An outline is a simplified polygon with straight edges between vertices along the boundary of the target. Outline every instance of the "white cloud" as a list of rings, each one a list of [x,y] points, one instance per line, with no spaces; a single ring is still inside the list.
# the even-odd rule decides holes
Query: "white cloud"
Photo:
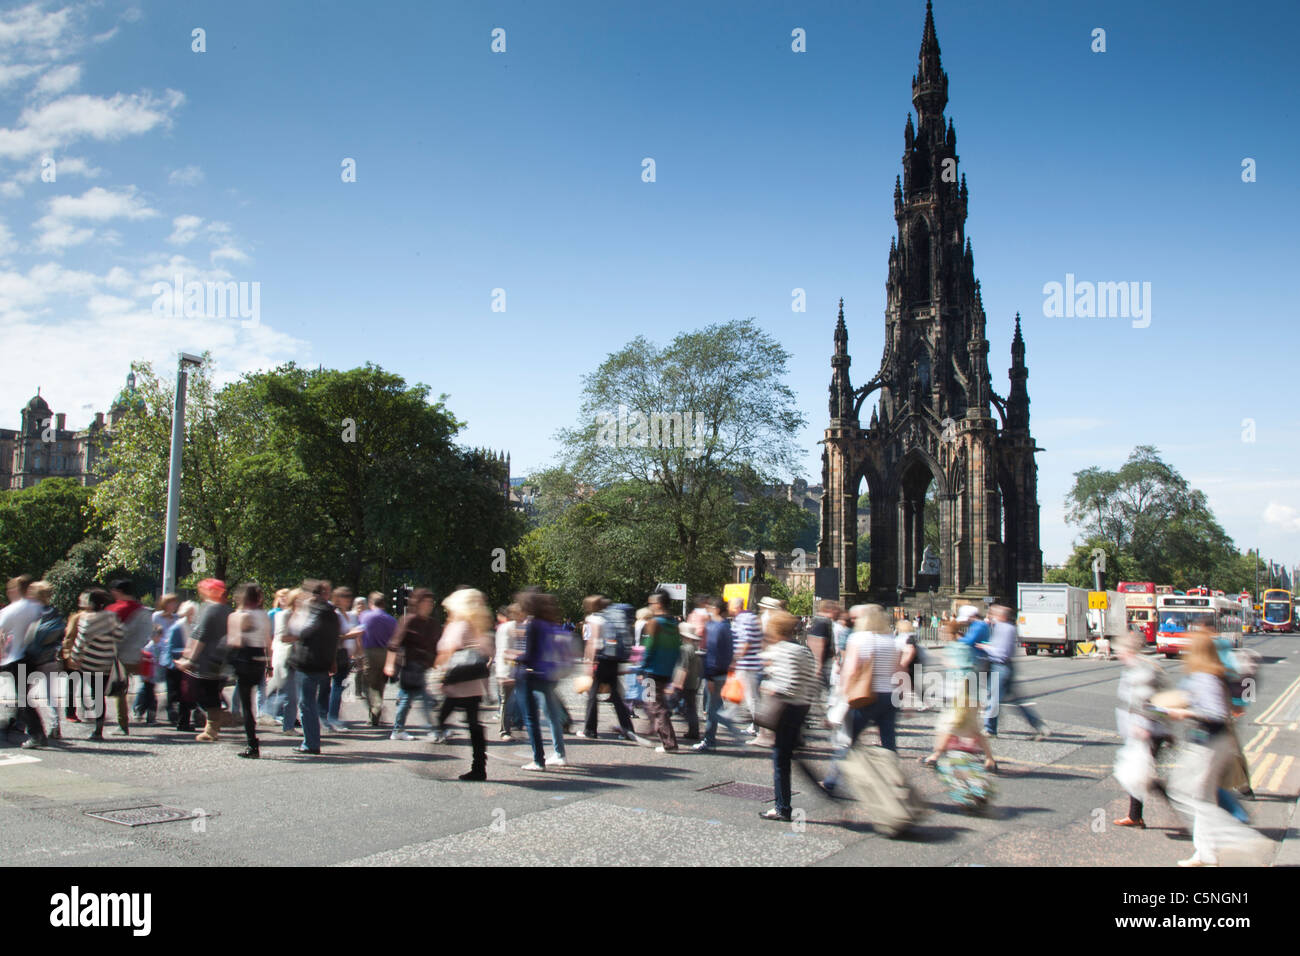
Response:
[[[52,69],[43,75],[37,83],[33,92],[37,97],[59,95],[74,87],[80,82],[81,68],[80,64],[70,64]]]
[[[212,251],[210,259],[214,263],[223,260],[227,260],[241,263],[249,261],[249,257],[242,251],[232,246],[224,246]]]
[[[27,108],[21,113],[16,129],[0,128],[0,157],[19,159],[54,150],[85,138],[101,141],[117,140],[129,135],[139,135],[160,127],[169,127],[174,113],[184,101],[184,94],[168,89],[161,98],[150,93],[134,94],[117,93],[107,98],[80,94],[61,98],[36,108]]]
[[[91,296],[87,301],[87,308],[92,314],[99,315],[117,314],[126,312],[137,306],[133,300],[105,294],[97,294]]]
[[[170,244],[181,245],[187,244],[197,237],[199,228],[204,221],[201,217],[193,215],[181,215],[173,219],[173,231],[167,240]]]
[[[138,197],[134,185],[118,190],[111,190],[100,187],[92,187],[79,197],[67,196],[56,197],[50,201],[50,215],[60,219],[88,219],[98,221],[105,221],[116,218],[135,220],[150,218],[158,215],[157,211],[149,207]]]
[[[122,290],[130,288],[133,280],[129,272],[125,269],[119,266],[114,266],[104,278],[104,284],[113,289]]]
[[[1270,502],[1264,510],[1263,519],[1267,524],[1275,526],[1288,533],[1300,533],[1300,510],[1292,506],[1285,505],[1274,502]]]
[[[40,250],[50,252],[60,252],[67,248],[85,243],[94,236],[93,228],[78,227],[68,222],[46,216],[37,221],[35,225],[42,231],[36,241]]]
[[[116,191],[94,186],[78,197],[66,195],[56,197],[48,202],[49,213],[34,224],[39,231],[37,246],[44,251],[60,252],[70,247],[88,242],[94,235],[94,228],[78,225],[79,220],[102,222],[120,218],[135,220],[151,218],[159,214],[136,195],[136,187],[130,186]],[[103,239],[113,242],[120,242],[120,234],[110,232],[104,234]]]
[[[201,168],[196,165],[189,165],[173,170],[169,173],[168,180],[171,185],[194,186],[201,184],[205,177]]]
[[[0,90],[3,90],[32,75],[39,72],[40,68],[34,65],[18,64],[0,64]]]
[[[30,54],[42,54],[51,59],[61,58],[64,51],[60,44],[64,42],[66,33],[72,28],[73,9],[69,8],[48,12],[44,10],[45,3],[35,2],[21,8],[0,14],[0,48],[11,47],[19,48]]]

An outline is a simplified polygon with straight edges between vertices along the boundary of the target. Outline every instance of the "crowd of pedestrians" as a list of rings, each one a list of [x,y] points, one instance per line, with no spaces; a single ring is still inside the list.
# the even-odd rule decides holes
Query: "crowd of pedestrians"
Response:
[[[488,747],[482,719],[494,691],[498,740],[507,741],[520,729],[532,750],[524,771],[540,772],[568,765],[565,739],[576,726],[559,689],[572,675],[574,692],[587,695],[578,738],[598,739],[601,703],[613,709],[619,739],[674,754],[685,740],[697,754],[718,749],[720,728],[744,746],[772,748],[774,806],[761,815],[774,821],[791,818],[791,768],[809,726],[831,728],[834,758],[820,786],[833,796],[841,789],[840,764],[869,729],[884,749],[896,753],[899,715],[906,708],[942,707],[928,766],[953,747],[984,754],[986,771],[997,771],[993,747],[1003,709],[1014,706],[1038,740],[1049,733],[1035,709],[1017,698],[1014,661],[1019,638],[1009,608],[993,605],[987,621],[973,605],[931,620],[941,637],[942,700],[929,702],[915,683],[926,654],[911,619],[895,619],[881,606],[820,602],[811,620],[799,621],[776,600],[764,597],[754,609],[705,594],[679,619],[666,592],[654,591],[640,611],[593,594],[584,603],[580,633],[564,621],[554,596],[528,589],[493,614],[479,590],[457,588],[438,603],[431,590],[415,589],[400,620],[390,614],[383,592],[359,598],[320,579],[267,596],[257,583],[245,582],[229,598],[224,581],[200,580],[195,602],[164,594],[153,610],[140,603],[129,579],[85,591],[67,620],[51,605],[52,585],[23,576],[9,580],[0,626],[4,672],[49,678],[43,709],[29,695],[19,702],[10,726],[26,731],[25,749],[45,747],[61,737],[62,722],[93,721],[91,739],[102,740],[112,698],[115,734],[128,735],[133,721],[153,724],[158,718],[201,743],[215,743],[233,724],[243,725],[243,759],[260,757],[259,728],[302,738],[293,754],[320,755],[322,731],[346,732],[340,713],[348,675],[374,729],[383,726],[387,684],[397,685],[390,740],[415,741],[412,711],[418,700],[431,744],[448,740],[452,715],[460,714],[471,741],[471,764],[460,780],[486,780]],[[1132,794],[1128,814],[1115,825],[1142,828],[1144,802],[1152,792],[1166,798],[1192,825],[1196,853],[1184,865],[1214,864],[1230,848],[1250,844],[1236,792],[1244,762],[1231,723],[1245,705],[1232,694],[1233,653],[1199,632],[1192,640],[1180,698],[1161,701],[1166,684],[1160,665],[1141,654],[1138,638],[1121,642],[1121,731],[1128,741],[1115,774]],[[1174,725],[1185,725],[1178,773],[1166,788],[1155,773],[1156,757],[1175,737]],[[633,723],[638,705],[645,708],[651,736],[638,736]],[[75,676],[80,693],[55,695],[60,676]]]

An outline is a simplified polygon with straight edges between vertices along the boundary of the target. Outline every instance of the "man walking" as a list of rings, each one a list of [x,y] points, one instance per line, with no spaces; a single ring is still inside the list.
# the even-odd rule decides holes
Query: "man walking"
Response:
[[[762,631],[758,617],[751,611],[745,609],[743,598],[733,598],[729,606],[731,614],[736,677],[742,682],[745,693],[745,704],[750,716],[750,723],[745,733],[752,735],[758,733],[752,719],[758,707],[759,688],[763,671],[763,663],[760,656],[762,649]]]
[[[386,611],[387,597],[383,592],[377,591],[369,593],[369,608],[360,614],[362,667],[371,727],[378,727],[381,723],[384,692],[387,680],[384,670],[388,646],[397,627],[397,620]]]
[[[693,751],[704,752],[715,748],[718,723],[722,723],[737,737],[743,736],[741,729],[727,716],[721,712],[723,701],[721,692],[732,664],[734,645],[731,623],[724,615],[725,605],[720,598],[710,597],[707,602],[710,618],[706,626],[703,669],[706,697],[706,723],[703,739],[692,747]]]
[[[630,650],[631,635],[623,633],[630,626],[622,614],[615,620],[609,610],[609,602],[602,595],[593,595],[584,600],[588,636],[584,659],[586,664],[593,667],[592,685],[588,693],[585,727],[579,736],[588,739],[598,739],[598,710],[599,692],[602,685],[607,685],[623,739],[636,742],[630,713],[622,699],[620,688],[619,665]]]
[[[994,605],[990,610],[993,620],[990,639],[987,644],[978,645],[987,655],[991,664],[987,706],[984,717],[984,733],[996,738],[1000,705],[1011,704],[1017,707],[1024,718],[1034,730],[1033,740],[1044,740],[1048,735],[1044,723],[1031,706],[1020,701],[1014,693],[1014,656],[1018,641],[1017,627],[1011,622],[1011,609],[1002,605]]]
[[[299,707],[304,739],[303,744],[292,749],[291,753],[320,755],[320,718],[319,697],[321,688],[328,686],[339,643],[340,632],[339,619],[328,600],[329,586],[327,582],[306,579],[301,586],[306,598],[306,620],[298,633],[287,632],[284,639],[297,645],[290,652],[290,666],[297,671],[300,683]]]
[[[677,752],[678,746],[672,724],[668,698],[673,688],[671,682],[679,663],[682,639],[677,622],[670,612],[670,599],[666,591],[658,590],[650,595],[648,602],[653,616],[645,630],[646,637],[645,654],[640,673],[650,678],[654,686],[654,699],[648,706],[653,726],[661,741],[655,752]]]

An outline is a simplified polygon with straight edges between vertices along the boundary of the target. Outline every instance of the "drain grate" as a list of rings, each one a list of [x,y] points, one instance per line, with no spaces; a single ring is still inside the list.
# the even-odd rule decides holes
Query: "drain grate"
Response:
[[[759,785],[732,781],[700,788],[696,791],[742,799],[766,802],[773,802],[775,798],[772,787],[768,785]],[[792,791],[792,796],[800,792]]]
[[[121,825],[132,827],[194,819],[203,814],[179,808],[161,805],[149,805],[147,806],[93,811],[84,811],[85,815]]]

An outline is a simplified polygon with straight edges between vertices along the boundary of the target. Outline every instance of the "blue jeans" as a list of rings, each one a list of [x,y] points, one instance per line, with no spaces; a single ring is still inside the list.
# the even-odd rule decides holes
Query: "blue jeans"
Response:
[[[530,674],[521,681],[524,689],[522,704],[525,728],[531,741],[534,763],[545,766],[545,754],[538,711],[544,709],[548,719],[553,745],[558,756],[563,759],[566,753],[563,736],[563,719],[555,690],[557,682],[544,680]]]
[[[1250,818],[1238,800],[1235,794],[1224,788],[1217,788],[1217,805],[1228,812],[1238,820],[1243,823],[1249,824]]]
[[[399,686],[393,729],[393,733],[401,733],[405,728],[405,723],[415,699],[420,698],[431,731],[437,728],[434,712],[435,708],[435,700],[423,683],[420,688],[409,690]]]
[[[338,710],[343,704],[343,682],[352,671],[352,665],[349,661],[347,667],[339,667],[330,678],[330,683],[321,686],[320,697],[321,713],[325,714],[325,720],[331,723],[338,720]]]
[[[263,706],[263,711],[280,720],[282,729],[286,734],[291,733],[298,716],[298,675],[296,671],[289,671],[285,679],[278,690],[268,696]]]
[[[740,728],[728,717],[720,712],[725,702],[720,694],[726,679],[726,675],[713,678],[707,678],[704,683],[706,700],[706,725],[702,741],[709,747],[715,746],[718,723],[724,724],[733,735],[739,737],[744,736]]]
[[[1031,707],[1020,702],[1013,693],[1013,666],[1008,662],[991,662],[989,685],[989,696],[984,718],[984,732],[992,734],[997,733],[999,711],[1003,703],[1016,706],[1025,720],[1037,732],[1041,732],[1044,724]]]
[[[155,718],[157,709],[157,702],[154,682],[150,679],[142,679],[134,699],[133,708],[136,714],[152,722]],[[55,714],[57,718],[57,708]]]
[[[881,738],[881,745],[886,749],[897,752],[896,733],[897,711],[890,696],[883,693],[877,693],[876,698],[866,707],[848,711],[847,720],[848,744],[838,749],[834,757],[831,770],[825,781],[826,788],[832,788],[838,783],[838,763],[845,759],[860,734],[873,723],[878,726]]]
[[[304,739],[303,746],[309,750],[319,750],[321,741],[318,696],[320,686],[329,681],[329,675],[324,672],[299,672],[298,677],[300,684],[299,702]]]
[[[801,738],[804,719],[810,709],[809,705],[797,705],[789,704],[784,709],[774,733],[773,760],[774,772],[775,807],[777,811],[787,816],[792,813],[791,798],[791,764],[793,754]]]

